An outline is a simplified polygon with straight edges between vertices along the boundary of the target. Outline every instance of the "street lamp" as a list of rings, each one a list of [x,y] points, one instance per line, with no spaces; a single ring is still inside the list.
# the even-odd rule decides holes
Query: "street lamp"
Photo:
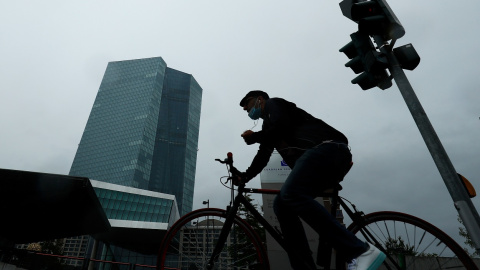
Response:
[[[207,205],[207,208],[209,208],[209,200],[205,201],[203,201],[203,205]]]
[[[209,254],[210,245],[209,236],[210,231],[208,225],[209,227],[209,216],[207,216],[206,223],[206,229],[205,233],[206,237],[206,244],[207,254]],[[203,205],[207,205],[207,208],[209,208],[209,199],[205,201],[203,201]],[[212,240],[212,245],[213,245],[213,241]],[[212,247],[213,250],[213,246]]]

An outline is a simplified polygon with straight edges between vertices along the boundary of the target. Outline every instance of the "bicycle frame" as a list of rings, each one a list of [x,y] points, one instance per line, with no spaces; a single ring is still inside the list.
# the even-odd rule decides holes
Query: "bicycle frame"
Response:
[[[212,269],[216,260],[219,256],[221,251],[223,248],[226,241],[232,225],[237,214],[240,204],[244,205],[245,207],[276,241],[285,250],[295,251],[288,248],[280,232],[273,227],[255,208],[245,197],[243,193],[270,194],[275,195],[280,193],[280,190],[258,189],[245,187],[245,183],[238,185],[237,194],[231,205],[227,206],[227,216],[223,226],[217,243],[207,265],[207,269]],[[363,212],[358,211],[352,203],[354,211],[353,212],[337,193],[343,188],[338,184],[330,191],[323,192],[317,197],[323,197],[332,198],[332,202],[330,212],[334,217],[339,203],[352,220],[352,222],[358,222],[358,224],[364,224]],[[368,241],[373,243],[381,248],[382,252],[386,253],[372,234],[365,229],[361,229],[361,233]],[[229,167],[229,172],[237,171],[233,166],[233,161],[232,154],[228,152],[227,157],[224,161],[217,159],[215,160],[225,164]],[[325,266],[324,266],[326,270],[330,269],[332,246],[327,246],[328,248]],[[309,266],[305,265],[307,270]],[[231,187],[233,190],[233,182]]]
[[[238,209],[241,204],[248,210],[263,227],[278,243],[284,250],[289,250],[280,232],[269,223],[255,208],[245,197],[244,193],[269,194],[276,195],[281,191],[277,190],[261,189],[250,188],[246,188],[244,184],[238,187],[237,194],[232,204],[227,207],[227,217],[220,233],[218,241],[207,266],[207,269],[212,269],[215,261],[218,257],[226,241],[235,217],[237,215]],[[322,197],[330,197],[334,199],[331,210],[336,211],[337,205],[337,200],[344,208],[349,216],[353,219],[353,216],[358,215],[358,211],[353,212],[338,195],[338,189],[334,189],[334,192],[326,192],[319,195]]]
[[[263,227],[278,243],[284,250],[289,250],[280,232],[269,223],[246,198],[244,194],[248,193],[263,194],[270,194],[275,195],[279,193],[279,190],[248,188],[243,184],[238,187],[237,194],[232,204],[227,207],[227,216],[216,245],[207,265],[207,269],[213,269],[214,264],[220,253],[226,241],[235,217],[236,216],[240,205],[243,205],[255,218]],[[330,213],[334,215],[339,204],[353,222],[356,222],[361,225],[363,221],[363,212],[357,210],[353,204],[353,210],[348,206],[342,198],[338,196],[338,191],[342,188],[339,186],[330,191],[324,192],[319,195],[319,197],[323,197],[332,198]],[[371,242],[378,246],[381,246],[375,238],[368,230],[362,230],[361,232],[363,236]],[[326,257],[327,259],[326,264],[324,269],[330,269],[330,260],[332,247],[328,246]]]

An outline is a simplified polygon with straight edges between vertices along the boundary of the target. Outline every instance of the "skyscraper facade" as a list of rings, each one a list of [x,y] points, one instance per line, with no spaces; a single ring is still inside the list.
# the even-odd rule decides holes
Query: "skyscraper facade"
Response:
[[[94,241],[90,238],[89,251],[91,258],[121,262],[148,264],[155,262],[156,256],[145,248],[145,243],[139,244],[137,239],[129,238],[125,235],[152,235],[152,241],[161,241],[154,231],[165,231],[164,224],[171,222],[192,210],[199,129],[202,89],[192,75],[168,67],[161,57],[143,59],[109,62],[107,67],[69,173],[70,175],[87,177],[100,182],[134,188],[119,192],[110,186],[95,189],[113,229],[105,236],[96,236]],[[156,203],[163,194],[175,195],[174,200]],[[139,190],[144,190],[161,194],[145,195]],[[149,220],[150,216],[158,217],[162,215],[162,220]],[[129,233],[114,233],[127,228]],[[111,239],[112,235],[119,235],[122,239]],[[78,260],[70,263],[78,265]],[[154,248],[156,243],[150,243]]]
[[[120,185],[175,195],[181,216],[192,210],[198,139],[202,90],[192,75],[169,68],[161,56],[155,58],[110,62],[107,67],[82,137],[69,174]]]

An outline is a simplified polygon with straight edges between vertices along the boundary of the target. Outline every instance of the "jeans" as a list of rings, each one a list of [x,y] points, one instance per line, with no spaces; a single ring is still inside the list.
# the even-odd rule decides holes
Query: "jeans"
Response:
[[[341,180],[351,163],[352,157],[347,144],[331,142],[322,144],[314,148],[308,150],[296,161],[295,165],[274,201],[274,211],[277,216],[287,247],[290,263],[293,269],[305,269],[305,263],[314,269],[315,265],[302,223],[299,218],[303,220],[317,232],[322,240],[327,242],[347,259],[352,259],[357,257],[365,251],[368,245],[359,239],[342,225],[315,199],[323,191],[333,187]]]

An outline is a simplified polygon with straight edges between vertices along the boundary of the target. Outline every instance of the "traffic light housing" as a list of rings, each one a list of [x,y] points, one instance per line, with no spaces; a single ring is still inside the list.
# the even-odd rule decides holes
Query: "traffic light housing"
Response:
[[[420,57],[414,48],[412,44],[407,44],[400,47],[393,49],[393,53],[397,59],[402,69],[410,70],[414,70],[418,65],[420,62]]]
[[[377,86],[384,90],[392,86],[391,80],[386,70],[388,63],[384,55],[376,50],[369,36],[360,32],[356,32],[350,35],[352,41],[340,49],[340,51],[346,54],[350,61],[345,64],[346,67],[350,67],[354,72],[356,74],[362,73],[351,81],[354,84],[358,84],[363,90],[367,90]]]
[[[405,30],[385,0],[343,0],[340,5],[343,15],[358,23],[358,32],[351,35],[352,41],[341,49],[340,52],[344,52],[351,60],[345,66],[351,68],[357,74],[362,73],[351,81],[354,84],[358,84],[364,91],[377,86],[382,89],[386,89],[392,86],[392,77],[387,72],[386,68],[392,68],[387,58],[391,59],[395,59],[402,69],[414,70],[420,62],[420,58],[411,43],[397,48],[393,48],[396,40],[404,36]],[[378,47],[374,47],[373,39]],[[389,45],[389,40],[392,40]]]
[[[379,35],[385,40],[398,39],[404,36],[405,31],[402,25],[389,6],[386,0],[371,0],[367,1],[344,0],[340,4],[343,14],[350,19],[357,22],[359,32],[369,35]]]

